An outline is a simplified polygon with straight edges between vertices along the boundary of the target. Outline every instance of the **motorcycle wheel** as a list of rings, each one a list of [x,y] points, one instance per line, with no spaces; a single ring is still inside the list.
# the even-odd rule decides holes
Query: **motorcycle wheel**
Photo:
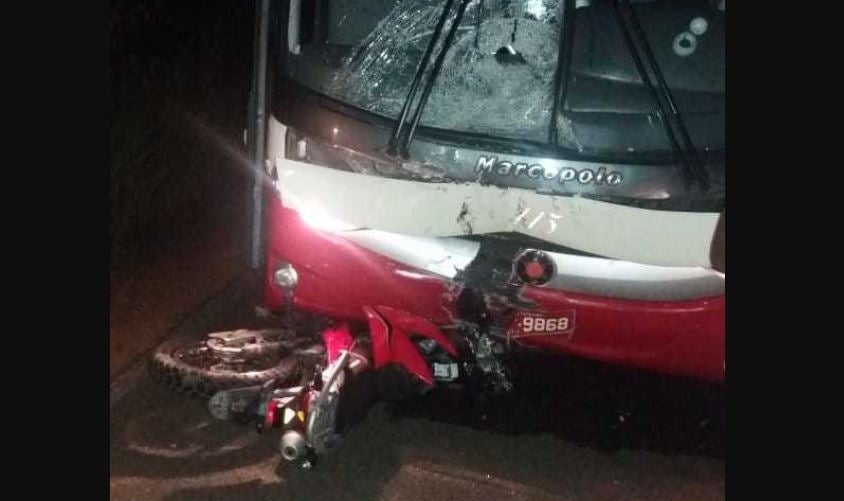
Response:
[[[209,398],[219,391],[258,385],[274,379],[281,385],[299,375],[299,358],[294,350],[289,349],[291,332],[284,330],[260,330],[255,331],[233,331],[243,339],[245,335],[248,341],[240,341],[237,346],[228,346],[213,334],[202,338],[181,337],[170,340],[160,345],[152,355],[148,367],[152,379],[180,393],[203,398]]]

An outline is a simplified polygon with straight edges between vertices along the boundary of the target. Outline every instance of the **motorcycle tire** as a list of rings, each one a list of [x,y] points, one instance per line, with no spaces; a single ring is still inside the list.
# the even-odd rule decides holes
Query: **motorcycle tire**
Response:
[[[265,355],[260,362],[242,370],[223,370],[213,365],[213,355],[198,354],[205,342],[204,338],[181,337],[170,340],[160,345],[155,351],[149,361],[148,370],[152,379],[180,393],[205,399],[209,398],[220,391],[263,384],[274,379],[280,384],[287,382],[298,376],[300,367],[299,358],[293,351],[281,350],[277,353]]]

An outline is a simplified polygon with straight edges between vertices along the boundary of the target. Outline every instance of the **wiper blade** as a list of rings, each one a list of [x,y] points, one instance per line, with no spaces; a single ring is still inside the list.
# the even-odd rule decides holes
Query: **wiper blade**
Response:
[[[447,0],[429,44],[421,60],[398,121],[388,142],[387,154],[396,155],[396,149],[403,158],[409,158],[409,148],[434,84],[441,69],[446,55],[453,42],[456,32],[468,5],[473,0],[461,0],[457,13],[449,28],[448,32],[429,75],[410,124],[409,129],[405,129],[405,123],[413,101],[415,97],[422,79],[429,65],[431,56],[435,47],[440,40],[442,29],[451,11],[454,0]]]
[[[677,108],[674,101],[669,87],[666,82],[660,67],[656,60],[644,30],[635,12],[628,0],[624,0],[624,4],[628,11],[643,48],[646,56],[649,61],[655,76],[665,99],[669,106],[671,112],[677,123],[686,151],[691,158],[691,166],[695,175],[698,179],[704,192],[710,188],[709,176],[703,166],[696,149],[689,135],[681,114]]]
[[[443,10],[438,20],[430,41],[421,59],[406,99],[395,127],[389,139],[387,152],[391,155],[395,155],[399,139],[402,134],[405,122],[411,105],[416,95],[418,87],[427,68],[434,49],[440,38],[442,30],[451,10],[454,0],[447,0]]]
[[[675,153],[681,161],[687,190],[697,180],[700,184],[703,191],[707,191],[710,186],[709,178],[694,147],[690,137],[680,114],[676,107],[659,65],[654,56],[638,18],[627,0],[612,1],[613,8],[627,46],[641,79],[648,90],[657,108],[656,113],[664,127],[667,136]],[[668,119],[668,113],[643,63],[631,34],[618,7],[618,3],[624,3],[630,17],[635,30],[664,98],[671,109],[671,114],[675,119],[682,138],[684,142],[685,149],[681,148]]]
[[[574,18],[576,11],[575,0],[562,0],[562,31],[559,44],[557,65],[554,82],[554,97],[549,128],[549,143],[554,146],[558,146],[558,125],[557,120],[561,106],[565,106],[565,102],[568,90],[574,34]]]
[[[472,0],[462,0],[455,18],[451,25],[447,35],[428,80],[413,118],[412,123],[404,142],[401,146],[400,152],[403,157],[407,159],[409,152],[409,148],[416,130],[421,118],[421,115],[426,105],[434,84],[443,65],[446,54],[453,42],[456,32],[468,5]]]

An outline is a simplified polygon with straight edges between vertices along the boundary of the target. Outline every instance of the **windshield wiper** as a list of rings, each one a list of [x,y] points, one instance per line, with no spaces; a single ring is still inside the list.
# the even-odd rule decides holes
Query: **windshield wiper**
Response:
[[[672,96],[661,69],[654,56],[644,30],[628,0],[619,0],[611,2],[627,46],[641,79],[650,93],[657,108],[655,113],[663,124],[667,136],[675,153],[682,161],[683,172],[688,190],[696,179],[704,192],[710,188],[710,180],[689,135],[681,115],[676,107]],[[651,68],[657,80],[663,98],[668,104],[672,116],[675,120],[685,147],[681,149],[668,118],[668,114],[662,101],[645,68],[629,30],[618,7],[618,3],[623,3],[627,11],[639,41]]]
[[[666,82],[660,67],[656,60],[647,38],[646,34],[634,10],[629,3],[629,0],[624,0],[624,4],[629,12],[634,28],[638,35],[644,49],[646,57],[649,61],[664,97],[669,106],[670,110],[676,121],[686,150],[691,160],[691,167],[700,184],[703,191],[707,191],[710,186],[710,182],[709,177],[699,157],[698,152],[693,143],[689,135],[681,114],[675,104],[669,87]]]
[[[403,105],[399,118],[389,139],[387,152],[391,155],[395,155],[399,139],[401,138],[404,126],[411,104],[415,97],[418,87],[427,68],[433,51],[440,37],[442,29],[447,19],[454,0],[447,0],[443,10],[439,18],[431,39],[421,59],[406,99]]]
[[[448,50],[452,44],[458,27],[468,5],[473,0],[460,0],[457,13],[451,25],[426,82],[421,96],[409,125],[409,129],[405,128],[409,112],[423,77],[429,65],[434,50],[441,37],[443,27],[451,12],[455,0],[447,0],[444,8],[438,20],[430,42],[423,55],[413,80],[407,97],[403,105],[401,113],[389,139],[387,153],[391,155],[398,153],[404,158],[409,158],[409,148],[424,109],[438,75],[441,69]]]

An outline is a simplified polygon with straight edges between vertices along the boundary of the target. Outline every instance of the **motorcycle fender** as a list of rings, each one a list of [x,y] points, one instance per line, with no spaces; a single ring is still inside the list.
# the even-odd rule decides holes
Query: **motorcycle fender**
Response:
[[[429,366],[416,347],[410,339],[411,334],[434,340],[449,354],[456,357],[458,353],[455,345],[439,328],[425,319],[394,308],[383,306],[365,306],[363,310],[368,320],[372,342],[375,367],[379,368],[389,363],[398,363],[411,373],[417,376],[428,385],[433,386],[434,380]]]

